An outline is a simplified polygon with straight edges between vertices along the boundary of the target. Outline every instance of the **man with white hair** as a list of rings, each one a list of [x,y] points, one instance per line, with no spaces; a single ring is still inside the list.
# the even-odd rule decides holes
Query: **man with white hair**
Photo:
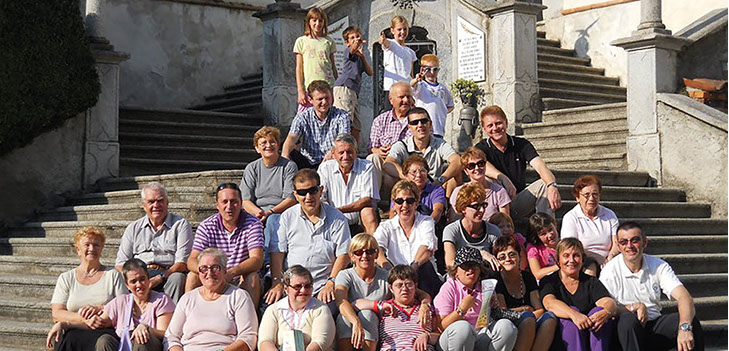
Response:
[[[116,268],[120,271],[125,262],[132,258],[138,258],[146,263],[149,271],[150,281],[154,290],[163,292],[169,296],[176,302],[184,294],[187,268],[186,262],[191,251],[193,241],[191,227],[187,220],[168,211],[169,201],[167,191],[161,183],[152,182],[145,185],[141,190],[142,206],[147,215],[128,225],[121,239],[115,263]]]

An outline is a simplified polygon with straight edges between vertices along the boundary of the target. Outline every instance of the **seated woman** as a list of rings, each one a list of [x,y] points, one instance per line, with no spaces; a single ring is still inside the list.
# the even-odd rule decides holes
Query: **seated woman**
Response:
[[[484,218],[489,219],[494,213],[501,213],[509,215],[511,199],[508,194],[505,188],[495,182],[492,182],[485,174],[488,162],[485,153],[476,147],[470,147],[461,155],[461,163],[471,183],[480,183],[486,191],[487,196],[486,201],[488,205],[485,209]],[[470,183],[467,183],[455,188],[450,197],[450,205],[454,211],[451,211],[454,215],[460,213],[456,209],[457,198],[461,188]],[[450,216],[451,220],[455,220],[457,216]]]
[[[391,199],[395,204],[394,208],[397,213],[394,217],[381,223],[374,234],[380,248],[376,262],[382,267],[389,269],[393,266],[399,264],[411,265],[418,275],[421,285],[421,289],[433,297],[442,283],[436,271],[433,255],[437,248],[437,240],[435,234],[435,224],[433,219],[416,211],[416,207],[419,200],[420,191],[416,184],[407,180],[401,180],[394,185],[391,194]]]
[[[610,259],[619,253],[618,247],[615,240],[618,226],[618,219],[613,211],[599,204],[602,193],[602,184],[599,178],[589,175],[578,178],[574,183],[572,193],[578,203],[574,208],[565,214],[562,221],[561,238],[575,237],[581,241],[586,251],[586,256],[584,262],[585,272],[590,275],[597,276],[600,268]]]
[[[417,299],[417,275],[411,266],[403,265],[396,265],[388,274],[389,291],[393,297],[385,301],[361,299],[357,300],[355,304],[360,310],[377,311],[380,315],[379,328],[380,350],[401,350],[434,351],[434,346],[439,338],[438,328],[440,323],[430,305]],[[426,316],[427,323],[410,317],[416,314]]]
[[[502,269],[497,277],[498,282],[495,291],[495,296],[503,300],[507,308],[522,314],[517,324],[518,335],[514,350],[519,351],[538,350],[547,351],[552,343],[557,322],[556,317],[551,313],[545,311],[542,305],[536,280],[531,273],[520,269],[520,254],[521,248],[517,241],[512,236],[501,236],[493,245],[493,253],[501,265]]]
[[[420,199],[417,208],[418,212],[432,217],[436,223],[440,221],[444,214],[446,209],[446,199],[444,187],[430,183],[428,177],[429,167],[424,157],[414,154],[407,157],[403,164],[403,172],[408,180],[416,184],[420,193]],[[395,211],[394,204],[391,202],[390,219],[394,216]]]
[[[335,328],[330,309],[317,299],[312,298],[313,280],[311,273],[301,265],[294,265],[284,272],[283,282],[287,296],[267,308],[262,318],[259,330],[258,347],[260,351],[276,351],[282,349],[286,342],[293,342],[292,338],[287,340],[292,330],[298,330],[302,332],[306,351],[325,351],[332,350],[335,336]]]
[[[488,217],[488,222],[497,226],[500,230],[503,237],[512,236],[516,240],[520,247],[520,266],[521,270],[526,270],[528,267],[528,260],[526,252],[526,238],[522,234],[515,232],[515,228],[511,215],[498,212]]]
[[[184,294],[178,303],[165,335],[169,343],[169,351],[201,351],[221,349],[243,351],[254,350],[256,346],[258,323],[257,315],[250,296],[246,291],[227,283],[225,272],[227,261],[226,254],[216,248],[208,248],[199,253],[198,260],[200,276],[202,286]]]
[[[498,271],[499,267],[499,263],[491,253],[492,245],[501,235],[499,228],[485,221],[483,217],[487,206],[486,200],[487,196],[486,190],[478,183],[470,183],[465,185],[459,193],[456,205],[456,210],[461,215],[461,219],[449,224],[444,230],[443,237],[446,267],[453,266],[457,250],[464,246],[472,247],[479,250],[483,258],[490,266],[493,271]]]
[[[132,258],[123,265],[122,270],[126,285],[131,293],[117,297],[105,306],[102,318],[109,321],[116,329],[117,337],[106,334],[101,336],[97,342],[96,351],[118,351],[120,339],[125,333],[131,337],[132,347],[134,351],[162,351],[164,335],[176,306],[170,297],[162,293],[152,290],[146,263],[140,259]]]
[[[491,322],[486,330],[476,329],[476,324],[483,300],[481,280],[485,278],[486,270],[485,264],[479,251],[472,247],[466,246],[458,249],[453,266],[449,268],[449,279],[444,283],[434,301],[434,308],[441,321],[441,330],[443,330],[438,342],[440,350],[487,350],[512,351],[517,338],[517,329],[507,318]]]
[[[101,317],[105,304],[117,296],[124,294],[126,290],[121,273],[113,267],[106,267],[99,262],[105,241],[105,237],[99,228],[90,226],[79,229],[74,236],[74,242],[77,253],[81,261],[79,266],[61,274],[58,279],[51,302],[52,316],[55,323],[48,335],[47,346],[56,350],[95,350],[96,340],[104,334],[115,334],[114,329],[107,323]]]
[[[256,151],[261,157],[246,166],[240,185],[243,209],[250,214],[260,219],[265,225],[264,232],[265,242],[264,247],[268,248],[270,244],[271,234],[277,232],[280,215],[283,211],[296,204],[293,194],[293,177],[298,169],[295,163],[286,158],[280,156],[279,150],[280,146],[280,132],[276,127],[264,126],[254,133],[253,143]],[[266,249],[266,262],[268,262],[268,249]]]
[[[556,220],[548,214],[539,212],[532,215],[529,219],[529,226],[527,234],[527,254],[530,270],[538,282],[546,276],[559,270],[557,263],[555,248],[559,240],[559,235],[556,228]]]
[[[541,283],[541,292],[542,302],[545,308],[559,317],[559,326],[561,338],[557,338],[555,346],[559,349],[571,351],[601,351],[609,349],[614,323],[611,318],[616,315],[617,309],[615,302],[610,296],[607,290],[599,280],[582,272],[582,260],[585,255],[581,242],[573,237],[559,241],[556,250],[559,268],[558,274],[553,274],[544,278]]]

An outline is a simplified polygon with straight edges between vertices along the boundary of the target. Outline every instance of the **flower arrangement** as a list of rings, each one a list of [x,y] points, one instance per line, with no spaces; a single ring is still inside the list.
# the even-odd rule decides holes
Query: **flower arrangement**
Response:
[[[477,84],[473,80],[460,78],[450,84],[450,89],[454,96],[457,96],[464,105],[477,105],[481,100],[485,94],[484,90]]]

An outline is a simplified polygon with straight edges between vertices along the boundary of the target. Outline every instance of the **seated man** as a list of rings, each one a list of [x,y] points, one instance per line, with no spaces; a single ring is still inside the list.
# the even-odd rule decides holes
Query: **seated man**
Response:
[[[316,169],[321,162],[331,158],[329,153],[333,145],[335,136],[341,133],[350,133],[350,118],[347,113],[333,106],[333,97],[330,85],[324,81],[317,80],[310,83],[307,89],[313,106],[305,109],[294,117],[289,133],[283,145],[281,156],[295,162],[299,169],[309,168]]]
[[[390,199],[390,194],[389,190],[399,179],[399,177],[391,177],[383,172],[383,165],[392,145],[401,140],[412,135],[407,123],[407,113],[414,105],[414,101],[411,88],[406,82],[398,82],[393,84],[389,92],[388,99],[393,108],[381,114],[374,119],[371,127],[370,134],[369,148],[372,153],[366,158],[374,164],[378,179],[378,183],[381,184],[381,199]]]
[[[125,262],[132,258],[137,258],[145,262],[148,266],[150,281],[154,290],[163,292],[173,299],[176,303],[185,291],[185,273],[188,269],[186,264],[192,245],[191,225],[184,218],[168,212],[168,194],[162,183],[152,182],[145,185],[141,191],[142,203],[146,216],[133,222],[128,225],[121,239],[115,263],[116,268],[121,271]]]
[[[425,158],[428,164],[429,170],[428,174],[430,181],[443,186],[446,190],[446,196],[449,196],[451,191],[462,182],[460,157],[451,146],[443,138],[432,135],[430,117],[425,109],[417,107],[410,110],[407,115],[409,128],[413,136],[402,140],[392,145],[384,166],[384,170],[389,176],[401,179],[408,179],[402,168],[405,159],[412,154],[418,154]],[[452,178],[454,182],[447,182]]]
[[[625,222],[617,228],[617,242],[621,254],[617,255],[604,266],[599,279],[618,303],[618,314],[617,333],[619,341],[624,351],[643,350],[667,350],[675,347],[680,351],[687,350],[704,350],[703,332],[699,321],[695,316],[695,310],[692,297],[677,277],[669,264],[659,258],[643,253],[648,240],[637,222]],[[678,312],[662,315],[660,306],[661,292],[678,301]]]
[[[262,223],[254,216],[242,210],[241,190],[236,183],[223,183],[216,188],[216,205],[219,212],[200,222],[196,232],[191,253],[188,262],[189,272],[185,290],[189,291],[201,285],[198,275],[198,256],[204,249],[212,247],[217,248],[224,252],[228,257],[225,277],[230,283],[241,287],[249,293],[255,306],[257,306],[261,296],[261,280],[258,273],[264,262],[264,240]]]
[[[561,200],[554,175],[539,156],[534,147],[527,139],[508,135],[506,131],[509,122],[504,112],[500,107],[493,105],[483,109],[480,114],[482,128],[487,138],[482,140],[475,146],[484,152],[487,156],[487,162],[486,176],[499,181],[509,194],[511,198],[511,215],[514,220],[527,216],[533,211],[547,213],[554,216],[554,212],[561,206]],[[539,173],[540,179],[526,187],[526,167],[527,163]]]
[[[373,234],[379,223],[373,201],[379,200],[379,186],[375,178],[373,166],[370,161],[357,158],[357,144],[353,136],[346,134],[340,134],[336,136],[332,155],[334,159],[323,162],[318,170],[323,188],[322,202],[335,207],[347,217],[350,228],[350,234],[361,223],[367,233]]]
[[[349,263],[348,248],[350,240],[350,235],[347,218],[334,207],[321,203],[322,188],[319,175],[311,169],[304,169],[297,172],[293,179],[294,193],[298,203],[284,212],[281,217],[279,229],[275,240],[272,236],[272,246],[278,245],[271,250],[271,274],[274,282],[265,297],[267,305],[277,301],[283,296],[282,275],[285,260],[288,267],[301,264],[313,274],[313,291],[319,300],[327,304],[334,301],[335,279],[340,270],[345,269]],[[336,306],[331,303],[330,308],[335,311]]]

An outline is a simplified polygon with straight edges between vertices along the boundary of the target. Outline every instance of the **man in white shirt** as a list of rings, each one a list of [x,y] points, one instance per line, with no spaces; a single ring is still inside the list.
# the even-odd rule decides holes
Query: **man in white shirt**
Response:
[[[632,222],[625,222],[618,227],[617,242],[621,253],[607,263],[601,273],[600,280],[619,304],[619,320],[617,326],[618,339],[624,351],[641,350],[666,350],[676,347],[678,351],[704,350],[704,341],[701,326],[696,316],[692,297],[677,277],[671,267],[663,260],[643,253],[647,243],[647,239],[638,223]],[[678,311],[670,314],[661,314],[661,290],[666,295],[678,301]]]
[[[374,233],[379,223],[373,201],[379,200],[379,186],[372,162],[357,158],[357,143],[353,136],[343,133],[336,136],[332,153],[334,159],[323,162],[318,170],[323,188],[322,202],[335,207],[347,217],[350,228],[350,233],[359,233],[352,230],[358,229],[360,222],[366,233]]]

